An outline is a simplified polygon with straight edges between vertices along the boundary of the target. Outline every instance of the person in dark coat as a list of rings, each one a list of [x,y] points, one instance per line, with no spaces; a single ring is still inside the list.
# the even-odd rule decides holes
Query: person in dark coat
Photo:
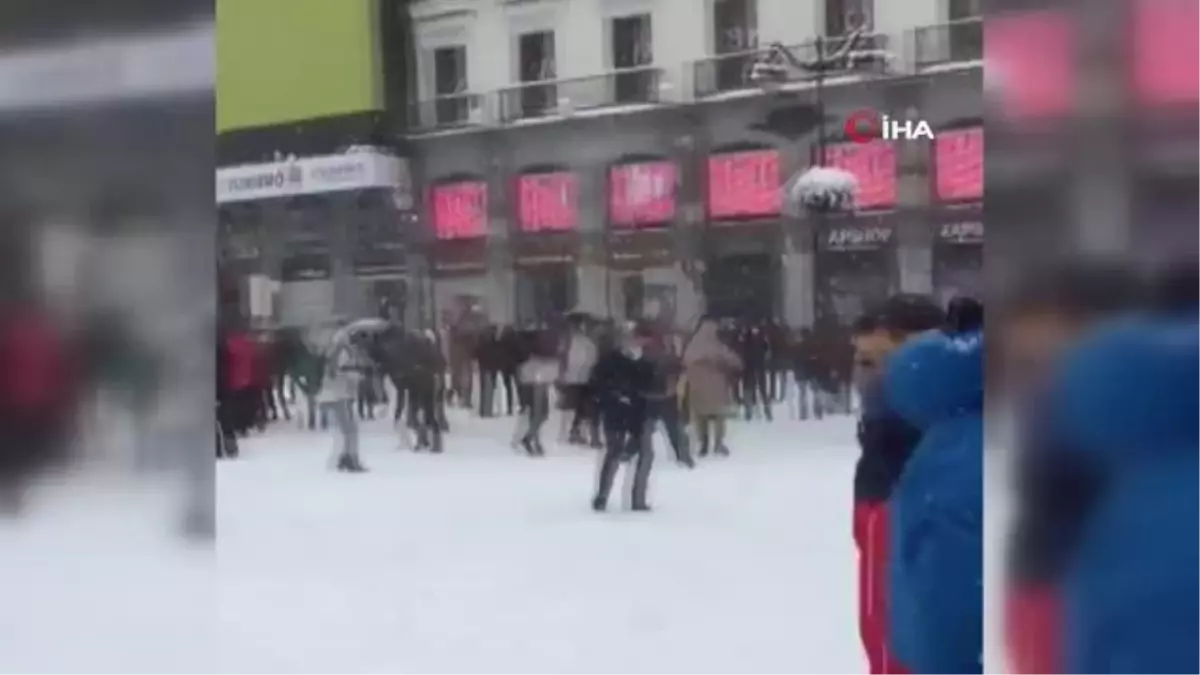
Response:
[[[1007,398],[1018,402],[1018,432],[1014,458],[1014,512],[1007,544],[1007,585],[1005,603],[1005,639],[1010,662],[1015,673],[1065,672],[1060,587],[1086,522],[1109,478],[1095,465],[1081,462],[1064,437],[1055,431],[1050,412],[1048,374],[1053,372],[1061,354],[1074,342],[1097,325],[1141,306],[1145,295],[1144,284],[1122,264],[1087,260],[1031,274],[1010,292],[1001,313],[998,385],[992,385]]]
[[[857,434],[861,452],[855,471],[854,492],[853,536],[858,552],[859,578],[859,630],[871,674],[906,672],[889,647],[887,573],[890,566],[888,500],[910,456],[921,438],[921,430],[903,418],[887,403],[880,377],[889,356],[913,335],[942,326],[945,314],[932,300],[923,296],[900,295],[891,298],[858,319],[853,327],[856,373],[863,403]]]
[[[444,399],[443,384],[447,363],[434,335],[430,331],[425,333],[411,333],[408,345],[410,357],[404,360],[406,368],[404,376],[408,391],[408,417],[416,435],[414,451],[428,450],[434,453],[443,452],[444,410]]]
[[[504,366],[503,346],[500,338],[499,329],[495,326],[490,325],[483,328],[475,344],[475,357],[480,375],[480,391],[479,396],[480,416],[484,418],[494,417],[495,413],[495,395],[500,374]]]
[[[240,453],[235,430],[237,423],[234,394],[229,385],[229,370],[231,356],[227,348],[227,342],[224,336],[219,336],[216,345],[215,365],[216,383],[216,393],[217,459],[236,458]]]
[[[522,386],[526,387],[529,404],[526,408],[521,432],[518,436],[517,445],[530,456],[539,457],[546,455],[541,438],[541,431],[545,423],[549,419],[551,406],[550,393],[554,383],[558,381],[560,364],[557,353],[556,341],[550,331],[542,331],[535,341],[533,351],[521,365],[519,375]]]
[[[786,387],[786,377],[790,368],[790,333],[788,327],[776,317],[766,322],[764,328],[767,345],[770,377],[768,383],[768,387],[771,401],[777,403],[785,401]]]
[[[649,408],[648,395],[654,385],[654,365],[645,355],[646,347],[653,337],[651,332],[639,326],[625,341],[620,349],[608,351],[601,356],[592,371],[592,386],[599,402],[606,445],[601,462],[597,490],[592,502],[592,508],[597,511],[605,511],[619,465],[626,459],[635,460],[632,490],[632,509],[636,511],[650,511],[647,496],[649,479],[654,459],[653,448],[646,434]]]
[[[501,329],[498,340],[499,373],[505,396],[505,408],[507,416],[512,416],[519,407],[517,398],[518,374],[520,366],[527,358],[526,348],[518,331],[512,325],[506,325]]]
[[[836,412],[837,393],[840,387],[840,376],[837,361],[841,345],[834,344],[840,339],[837,327],[828,323],[821,323],[814,327],[810,344],[808,360],[810,381],[814,388],[814,397],[813,406],[817,420]]]
[[[646,434],[651,438],[656,427],[661,423],[678,463],[688,468],[695,468],[695,461],[691,456],[688,437],[683,427],[681,411],[677,394],[678,384],[683,372],[682,357],[675,350],[670,337],[659,332],[648,343],[647,355],[654,367],[653,385],[648,395],[649,412]]]
[[[771,398],[768,386],[770,359],[768,339],[761,324],[755,323],[744,326],[738,337],[738,349],[743,365],[741,387],[744,415],[747,422],[753,418],[757,406],[761,404],[764,417],[770,422],[772,418]]]
[[[800,420],[808,420],[811,413],[818,419],[822,418],[824,413],[815,379],[817,364],[816,346],[811,328],[804,328],[799,330],[790,347],[790,366],[797,390],[797,412]]]

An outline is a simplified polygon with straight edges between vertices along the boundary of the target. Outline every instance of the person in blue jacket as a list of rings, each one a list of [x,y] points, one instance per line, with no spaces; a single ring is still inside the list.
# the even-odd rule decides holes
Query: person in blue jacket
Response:
[[[883,379],[887,404],[923,433],[892,494],[889,506],[892,526],[890,582],[890,619],[892,650],[913,673],[982,673],[983,603],[982,599],[983,471],[983,337],[980,331],[960,332],[950,325],[945,330],[931,332],[910,340],[889,358]]]
[[[1115,322],[1093,333],[1064,358],[1051,401],[1054,426],[1076,459],[1108,477],[1104,492],[1090,513],[1065,580],[1065,673],[1165,673],[1200,672],[1197,636],[1200,632],[1200,553],[1197,542],[1200,519],[1200,437],[1197,420],[1200,403],[1200,327],[1194,302],[1189,308],[1168,295],[1168,305],[1145,315]],[[1192,280],[1189,293],[1195,294],[1196,280]]]

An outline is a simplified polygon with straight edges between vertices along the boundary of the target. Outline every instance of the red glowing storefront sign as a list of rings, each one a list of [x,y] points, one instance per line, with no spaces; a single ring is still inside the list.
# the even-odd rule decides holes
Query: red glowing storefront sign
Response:
[[[1000,93],[998,99],[1004,116],[1013,120],[1037,120],[1063,117],[1071,111],[1076,97],[1075,30],[1072,25],[1073,18],[1060,11],[1046,10],[1042,11],[1025,11],[988,18],[984,25],[984,53],[988,66],[988,79],[993,80]]]
[[[628,227],[642,227],[665,224],[674,219],[676,210],[677,170],[675,164],[667,161],[657,161],[616,166],[611,168],[609,174],[609,205],[610,221],[613,225]]]
[[[578,187],[576,175],[569,172],[554,172],[550,173],[523,175],[518,180],[517,192],[518,206],[518,216],[521,232],[544,232],[569,231],[576,228],[578,219]]]
[[[1151,106],[1196,104],[1200,99],[1200,61],[1195,57],[1200,15],[1200,7],[1195,0],[1135,0],[1132,7],[1131,38],[1132,86],[1140,103]]]
[[[844,170],[854,175],[858,182],[858,190],[855,196],[855,206],[859,209],[883,209],[895,205],[897,188],[895,147],[893,141],[877,140],[868,143],[840,143],[831,145],[826,148],[826,165]]]
[[[779,152],[771,149],[724,153],[712,156],[708,160],[709,214],[712,218],[767,217],[779,215],[782,208],[781,169]]]
[[[487,211],[487,184],[483,181],[464,181],[433,186],[431,190],[431,200],[435,234],[439,240],[450,240],[480,237],[486,235]]]
[[[983,195],[983,164],[984,160],[983,131],[981,127],[940,131],[935,140],[935,157],[936,193],[938,199],[944,201],[968,201],[981,199]]]

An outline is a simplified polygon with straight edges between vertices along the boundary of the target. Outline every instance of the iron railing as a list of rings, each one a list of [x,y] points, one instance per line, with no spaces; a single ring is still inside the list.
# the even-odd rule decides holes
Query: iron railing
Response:
[[[767,53],[767,47],[735,52],[699,60],[692,63],[693,79],[693,95],[697,100],[726,92],[757,89],[761,87],[751,76],[751,71],[755,63]],[[889,46],[886,34],[873,33],[861,36],[859,43],[849,55],[847,70],[858,68],[870,59],[864,57],[885,52]],[[801,63],[817,60],[818,40],[814,39],[803,43],[786,47]],[[822,38],[823,50],[826,56],[836,53],[843,45],[846,37],[841,36]]]
[[[566,115],[575,111],[596,109],[626,104],[658,103],[663,70],[655,67],[643,66],[584,77],[526,83],[497,91],[499,121],[503,123],[552,115]]]
[[[472,92],[439,96],[431,100],[422,101],[417,104],[414,126],[418,131],[430,131],[488,124],[488,96]]]
[[[947,64],[983,59],[983,25],[980,17],[952,21],[947,23],[917,28],[913,32],[913,52],[914,64],[918,72],[931,67]]]

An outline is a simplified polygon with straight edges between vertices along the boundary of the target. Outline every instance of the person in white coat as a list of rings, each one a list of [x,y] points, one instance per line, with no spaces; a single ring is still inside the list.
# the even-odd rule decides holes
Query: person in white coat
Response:
[[[572,411],[572,419],[568,435],[568,442],[582,445],[584,441],[581,426],[586,422],[591,432],[592,443],[598,444],[598,427],[593,402],[593,394],[589,389],[588,384],[597,360],[597,346],[590,336],[586,333],[582,324],[572,325],[567,342],[561,368],[561,381],[564,398],[564,408]]]
[[[322,388],[318,396],[319,403],[333,419],[341,441],[335,460],[337,471],[356,473],[367,471],[360,461],[359,449],[358,426],[353,407],[360,385],[368,370],[368,365],[360,334],[334,345],[327,356]]]

